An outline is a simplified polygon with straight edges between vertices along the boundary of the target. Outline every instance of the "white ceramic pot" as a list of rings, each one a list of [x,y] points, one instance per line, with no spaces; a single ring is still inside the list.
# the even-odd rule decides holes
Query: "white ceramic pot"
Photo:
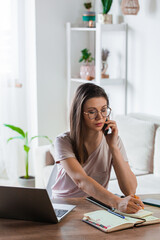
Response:
[[[28,179],[27,179],[23,176],[22,176],[18,178],[18,184],[19,182],[20,186],[27,187],[35,187],[35,177],[31,176],[30,175]]]
[[[80,77],[83,79],[87,80],[91,80],[95,78],[95,66],[93,65],[82,65],[80,68]]]
[[[112,24],[112,14],[98,14],[98,22],[102,24]]]

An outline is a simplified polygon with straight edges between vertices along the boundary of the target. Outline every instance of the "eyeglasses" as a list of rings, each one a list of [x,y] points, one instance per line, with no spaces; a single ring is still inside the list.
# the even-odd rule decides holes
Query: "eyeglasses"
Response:
[[[89,110],[88,112],[84,112],[84,114],[87,114],[89,119],[93,119],[97,118],[98,113],[101,113],[102,117],[109,117],[111,113],[112,109],[109,107],[105,107],[107,108],[104,108],[100,111],[96,110],[98,109]]]

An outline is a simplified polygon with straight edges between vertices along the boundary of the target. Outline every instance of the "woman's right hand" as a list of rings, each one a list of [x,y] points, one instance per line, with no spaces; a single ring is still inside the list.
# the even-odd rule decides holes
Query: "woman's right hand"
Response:
[[[144,205],[142,201],[141,201],[139,197],[134,198],[136,197],[134,195],[130,195],[124,198],[121,198],[118,202],[117,206],[117,210],[118,210],[125,213],[132,214],[130,213],[135,213],[140,210],[143,209],[144,209]]]

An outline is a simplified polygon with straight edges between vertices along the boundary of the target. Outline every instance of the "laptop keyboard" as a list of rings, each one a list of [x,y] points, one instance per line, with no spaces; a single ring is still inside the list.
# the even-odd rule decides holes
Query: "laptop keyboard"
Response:
[[[60,218],[61,217],[67,212],[68,212],[68,210],[60,209],[54,209],[56,216]]]

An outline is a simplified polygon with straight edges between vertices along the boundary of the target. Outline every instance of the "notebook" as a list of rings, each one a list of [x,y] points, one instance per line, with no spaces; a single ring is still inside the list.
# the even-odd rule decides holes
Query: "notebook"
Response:
[[[76,207],[75,205],[63,204],[56,204],[52,203],[50,199],[46,190],[46,189],[29,188],[13,187],[4,186],[0,186],[0,218],[18,219],[35,221],[44,222],[57,223],[72,210],[72,209]]]
[[[131,218],[128,213],[127,216],[122,215],[118,213],[104,210],[97,210],[99,211],[88,212],[90,213],[85,213],[83,218],[82,221],[83,221],[107,233],[107,232],[111,232],[129,228],[158,223],[160,223],[160,218],[154,217],[150,211],[142,210],[141,211],[139,214],[136,214],[136,217],[131,214],[132,216]]]

